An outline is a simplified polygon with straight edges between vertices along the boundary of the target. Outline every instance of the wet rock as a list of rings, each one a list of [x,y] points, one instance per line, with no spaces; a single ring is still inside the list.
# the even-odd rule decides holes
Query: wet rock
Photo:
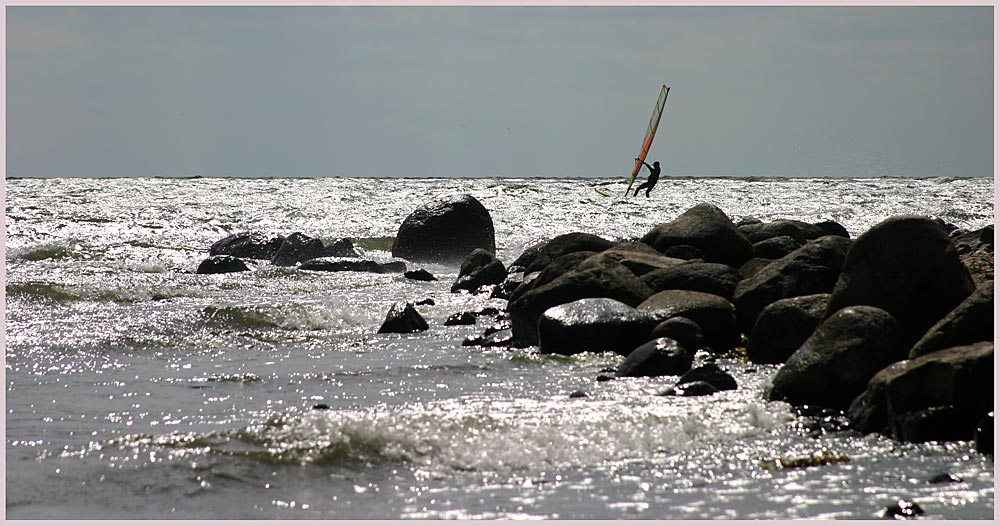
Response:
[[[542,251],[551,240],[545,240],[534,244],[525,249],[508,267],[508,273],[517,272],[525,272],[531,263]]]
[[[693,381],[682,385],[678,385],[670,387],[658,394],[658,396],[704,396],[714,394],[721,391],[710,383],[703,381]]]
[[[284,240],[284,236],[269,235],[259,232],[243,232],[228,236],[212,244],[209,250],[210,255],[230,255],[238,258],[271,260]]]
[[[391,306],[383,323],[377,333],[409,333],[427,330],[430,327],[411,303],[396,302]]]
[[[712,386],[719,391],[730,390],[735,390],[738,386],[736,380],[731,375],[719,368],[717,364],[713,363],[706,363],[689,371],[681,376],[677,381],[676,386],[683,388],[688,384],[699,382],[704,382]]]
[[[573,392],[569,394],[569,398],[573,399],[576,398],[585,398],[589,396],[586,392],[578,390]]]
[[[387,261],[389,262],[379,263],[382,267],[384,273],[405,273],[407,269],[405,263],[401,261]]]
[[[501,283],[496,287],[491,295],[491,298],[495,298],[509,300],[514,291],[524,283],[525,275],[523,271],[511,271],[509,266],[508,268],[507,275]]]
[[[293,266],[312,259],[324,257],[326,255],[325,250],[325,245],[321,239],[308,236],[299,232],[295,232],[285,238],[271,260],[271,263],[278,266]]]
[[[406,278],[418,281],[437,281],[437,278],[427,270],[421,268],[408,271],[403,274],[405,278]]]
[[[881,515],[883,518],[898,519],[905,519],[925,514],[920,506],[914,502],[901,499],[883,509]]]
[[[623,355],[627,355],[644,342],[650,330],[657,323],[653,317],[617,300],[606,298],[586,298],[553,307],[545,311],[538,321],[537,326],[540,352],[544,354],[558,354],[569,355],[585,352],[613,352]]]
[[[318,403],[320,404],[315,404],[312,408],[312,409],[317,410],[326,410],[331,409],[329,405],[322,403]]]
[[[924,336],[910,349],[909,358],[915,358],[942,349],[961,345],[993,340],[994,320],[994,281],[988,281],[978,288],[943,318],[930,328]]]
[[[663,255],[669,257],[679,259],[692,261],[695,260],[704,260],[705,257],[701,250],[691,245],[674,245],[667,248],[663,251]]]
[[[435,305],[435,301],[431,298],[426,298],[417,302],[416,301],[416,305],[431,305],[431,306]]]
[[[804,246],[788,255],[773,262],[739,283],[734,293],[733,299],[740,328],[744,334],[750,334],[759,314],[765,307],[780,299],[830,292],[837,280],[851,242],[847,239],[837,236],[826,236],[807,242]]]
[[[341,238],[331,242],[323,241],[323,257],[350,257],[354,258],[361,257],[361,253],[355,248],[353,241],[349,238]]]
[[[455,313],[448,317],[444,323],[445,326],[464,325],[474,325],[477,319],[475,313],[471,312],[464,312],[460,313]]]
[[[994,412],[990,411],[986,416],[981,419],[977,427],[974,437],[974,443],[976,451],[985,455],[994,455]]]
[[[500,284],[506,278],[507,272],[503,263],[490,252],[482,249],[474,249],[462,263],[458,277],[451,288],[451,292],[468,291],[474,291],[484,286]]]
[[[961,478],[953,474],[949,473],[940,473],[933,476],[928,479],[928,483],[934,484],[951,483],[958,483],[963,482]]]
[[[980,343],[941,350],[912,359],[899,361],[882,369],[871,379],[863,393],[851,404],[847,414],[853,428],[865,433],[875,432],[887,435],[901,441],[920,442],[931,440],[973,440],[976,427],[983,415],[992,410],[993,398],[993,342]]]
[[[611,248],[615,243],[595,235],[581,232],[576,232],[559,235],[547,242],[544,246],[540,248],[530,262],[524,263],[526,272],[541,271],[557,258],[569,253],[585,251],[597,253]]]
[[[572,270],[560,276],[551,282],[531,289],[510,301],[508,307],[513,332],[517,341],[524,345],[534,345],[538,343],[538,320],[545,311],[552,307],[572,302],[580,299],[605,297],[617,300],[631,306],[636,306],[653,292],[631,272],[621,264],[612,260],[603,260],[584,270]]]
[[[515,340],[512,331],[505,329],[484,336],[480,345],[484,347],[518,347],[519,345]]]
[[[459,264],[476,248],[492,253],[496,252],[494,225],[490,214],[482,204],[469,194],[456,194],[436,198],[418,207],[401,224],[391,250],[392,256],[412,261]]]
[[[648,337],[651,340],[664,337],[675,340],[688,349],[698,349],[704,344],[704,336],[702,331],[698,324],[688,318],[681,316],[674,316],[660,323],[653,328]]]
[[[651,377],[673,375],[681,375],[690,369],[694,359],[693,352],[683,346],[678,342],[669,338],[659,338],[639,346],[628,354],[615,373],[615,377]]]
[[[822,237],[825,233],[824,229],[819,226],[795,220],[780,219],[771,222],[745,225],[738,228],[752,244],[779,237],[790,237],[800,245],[810,240]]]
[[[596,382],[606,382],[614,379],[616,377],[604,374],[600,375],[596,377]]]
[[[969,270],[975,283],[979,286],[986,282],[994,280],[994,228],[992,224],[988,226],[971,232],[966,232],[955,235],[957,231],[952,233],[952,240],[963,262]]]
[[[316,258],[305,261],[298,266],[299,270],[332,272],[349,271],[358,272],[381,273],[387,273],[388,271],[383,265],[371,260],[365,260],[357,258]]]
[[[666,290],[652,295],[636,307],[641,311],[651,313],[660,321],[679,316],[692,320],[699,326],[703,334],[705,345],[717,352],[723,352],[737,346],[740,341],[740,336],[736,323],[733,305],[723,297],[696,291]]]
[[[933,220],[917,216],[896,216],[885,220],[857,238],[844,260],[843,270],[833,290],[827,315],[850,305],[872,305],[886,310],[899,322],[903,346],[910,348],[936,323],[972,293],[975,287],[968,270],[959,258],[955,248],[944,229]]]
[[[820,324],[816,330],[802,346],[793,353],[775,375],[767,395],[770,400],[783,400],[793,404],[814,404],[831,408],[846,409],[857,396],[864,391],[870,379],[883,368],[905,357],[905,352],[899,343],[899,328],[894,318],[882,309],[868,306],[855,306],[839,310]]]
[[[716,295],[731,300],[737,285],[743,278],[739,270],[734,267],[722,263],[689,262],[651,271],[640,278],[655,292],[667,290],[687,290],[703,292]]]
[[[213,274],[239,272],[248,271],[249,269],[243,261],[235,257],[227,255],[216,255],[202,261],[199,265],[196,271],[197,274]]]
[[[830,294],[812,295],[781,299],[767,306],[759,315],[746,345],[747,357],[753,363],[779,364],[784,362],[805,342],[818,326],[829,302]]]
[[[643,236],[642,241],[662,253],[673,246],[688,245],[698,248],[704,255],[706,261],[726,264],[738,267],[754,256],[750,241],[737,228],[721,209],[709,203],[702,203],[691,208],[672,221],[659,225]]]
[[[777,236],[760,241],[753,244],[753,248],[755,256],[761,258],[774,259],[778,259],[787,255],[802,247],[803,243],[790,236]]]

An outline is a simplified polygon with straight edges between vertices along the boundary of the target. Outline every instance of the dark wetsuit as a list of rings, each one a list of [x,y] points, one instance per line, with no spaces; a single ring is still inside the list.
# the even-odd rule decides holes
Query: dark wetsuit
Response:
[[[645,194],[647,198],[650,196],[650,192],[658,181],[660,174],[660,167],[658,166],[654,167],[644,162],[642,163],[650,170],[650,174],[647,179],[646,182],[637,187],[633,195],[636,196],[641,189],[646,188]]]

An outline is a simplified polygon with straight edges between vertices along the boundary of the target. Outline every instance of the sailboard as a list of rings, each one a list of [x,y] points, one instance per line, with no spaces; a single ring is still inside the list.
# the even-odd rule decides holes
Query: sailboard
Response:
[[[642,143],[642,148],[628,182],[628,186],[625,192],[626,198],[634,183],[648,153],[657,130],[665,105],[670,86],[663,85],[661,89],[644,137]]]

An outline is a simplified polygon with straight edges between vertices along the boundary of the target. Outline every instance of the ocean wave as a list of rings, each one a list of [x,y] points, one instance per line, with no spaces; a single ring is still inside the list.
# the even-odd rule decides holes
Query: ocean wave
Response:
[[[7,296],[35,300],[63,302],[86,301],[129,303],[148,301],[159,301],[179,297],[196,297],[204,295],[204,290],[191,287],[159,286],[148,287],[106,284],[65,284],[37,281],[30,281],[18,283],[8,283],[5,288]],[[152,265],[143,272],[165,272]]]
[[[703,405],[678,406],[676,402],[664,401],[644,406],[625,406],[615,401],[568,402],[564,401],[511,401],[505,409],[499,402],[473,403],[457,401],[439,407],[414,410],[377,408],[367,412],[327,410],[314,410],[298,415],[276,417],[264,423],[242,429],[198,435],[182,434],[131,439],[131,446],[145,445],[166,447],[179,452],[244,457],[267,463],[284,464],[343,465],[355,463],[409,463],[433,469],[451,469],[461,471],[497,471],[558,468],[608,462],[641,460],[700,447],[713,447],[748,437],[761,436],[786,426],[794,418],[786,405],[739,401],[718,402],[708,411]]]
[[[35,261],[68,259],[81,256],[77,246],[75,242],[63,241],[54,241],[45,243],[15,248],[8,248],[6,252],[6,260],[11,261]]]
[[[270,306],[225,306],[221,307],[211,306],[203,308],[201,312],[206,321],[232,327],[250,329],[256,328],[265,329],[310,330],[343,329],[368,325],[368,321],[345,311],[317,305],[294,304]]]

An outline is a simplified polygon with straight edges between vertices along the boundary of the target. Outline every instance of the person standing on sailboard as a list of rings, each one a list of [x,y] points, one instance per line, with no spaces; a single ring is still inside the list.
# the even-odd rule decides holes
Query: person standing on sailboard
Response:
[[[650,196],[650,192],[658,181],[660,174],[660,165],[659,161],[654,161],[653,166],[651,166],[643,160],[642,162],[650,172],[650,174],[645,182],[635,189],[633,196],[634,198],[642,188],[646,188],[645,194],[647,198]],[[640,158],[635,158],[636,163],[640,161]]]

